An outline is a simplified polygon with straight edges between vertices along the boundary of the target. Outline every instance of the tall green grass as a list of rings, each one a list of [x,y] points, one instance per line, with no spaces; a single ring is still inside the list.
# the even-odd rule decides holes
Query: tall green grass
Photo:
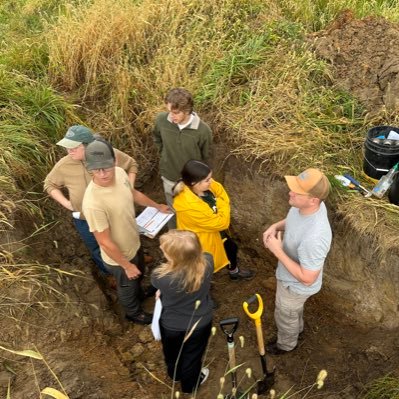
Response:
[[[41,181],[49,167],[53,162],[51,149],[55,141],[64,131],[67,123],[74,118],[74,107],[56,93],[47,85],[39,81],[35,81],[23,75],[0,69],[0,146],[1,150],[0,167],[3,177],[15,183],[10,187],[11,193],[15,187],[27,188]]]

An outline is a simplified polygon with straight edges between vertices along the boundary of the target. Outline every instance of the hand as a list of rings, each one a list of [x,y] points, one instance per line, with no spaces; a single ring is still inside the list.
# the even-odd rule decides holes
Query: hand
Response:
[[[157,210],[163,213],[173,213],[169,206],[164,204],[158,204],[157,206]]]
[[[282,249],[283,245],[282,238],[282,232],[278,230],[277,235],[274,235],[270,234],[265,240],[265,236],[264,241],[265,247],[271,251],[275,256],[277,252]]]
[[[276,237],[277,233],[276,226],[277,225],[273,224],[263,233],[263,242],[266,248],[267,246],[267,241],[270,236]]]
[[[130,279],[137,279],[141,274],[141,272],[134,263],[129,263],[127,268],[125,268],[125,272],[129,280]]]

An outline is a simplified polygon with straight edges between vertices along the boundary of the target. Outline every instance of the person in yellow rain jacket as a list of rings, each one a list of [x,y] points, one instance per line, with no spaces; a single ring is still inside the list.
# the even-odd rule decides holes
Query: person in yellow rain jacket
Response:
[[[254,277],[254,272],[238,268],[237,256],[238,248],[236,243],[229,237],[227,230],[230,224],[230,201],[227,193],[221,184],[212,179],[212,172],[208,165],[200,161],[190,159],[184,166],[181,174],[181,178],[174,187],[174,196],[173,206],[176,212],[177,228],[183,230],[189,230],[195,232],[198,236],[204,252],[210,252],[214,258],[214,268],[215,272],[227,266],[231,280],[248,280]]]

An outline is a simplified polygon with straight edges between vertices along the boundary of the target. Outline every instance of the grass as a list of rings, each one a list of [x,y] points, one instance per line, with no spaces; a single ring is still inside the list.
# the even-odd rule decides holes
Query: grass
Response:
[[[369,384],[366,388],[367,391],[363,397],[362,395],[362,399],[399,399],[399,378],[389,375],[376,380]]]

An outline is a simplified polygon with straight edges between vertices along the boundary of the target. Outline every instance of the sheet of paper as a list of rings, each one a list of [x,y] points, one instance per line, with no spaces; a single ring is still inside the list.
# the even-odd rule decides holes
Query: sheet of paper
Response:
[[[173,217],[173,213],[171,214],[163,213],[152,207],[148,207],[135,219],[141,232],[151,238],[155,237],[156,235],[167,222]]]
[[[162,310],[162,303],[160,298],[158,298],[155,302],[151,327],[152,333],[154,337],[154,339],[158,341],[161,340],[161,335],[159,323]]]

